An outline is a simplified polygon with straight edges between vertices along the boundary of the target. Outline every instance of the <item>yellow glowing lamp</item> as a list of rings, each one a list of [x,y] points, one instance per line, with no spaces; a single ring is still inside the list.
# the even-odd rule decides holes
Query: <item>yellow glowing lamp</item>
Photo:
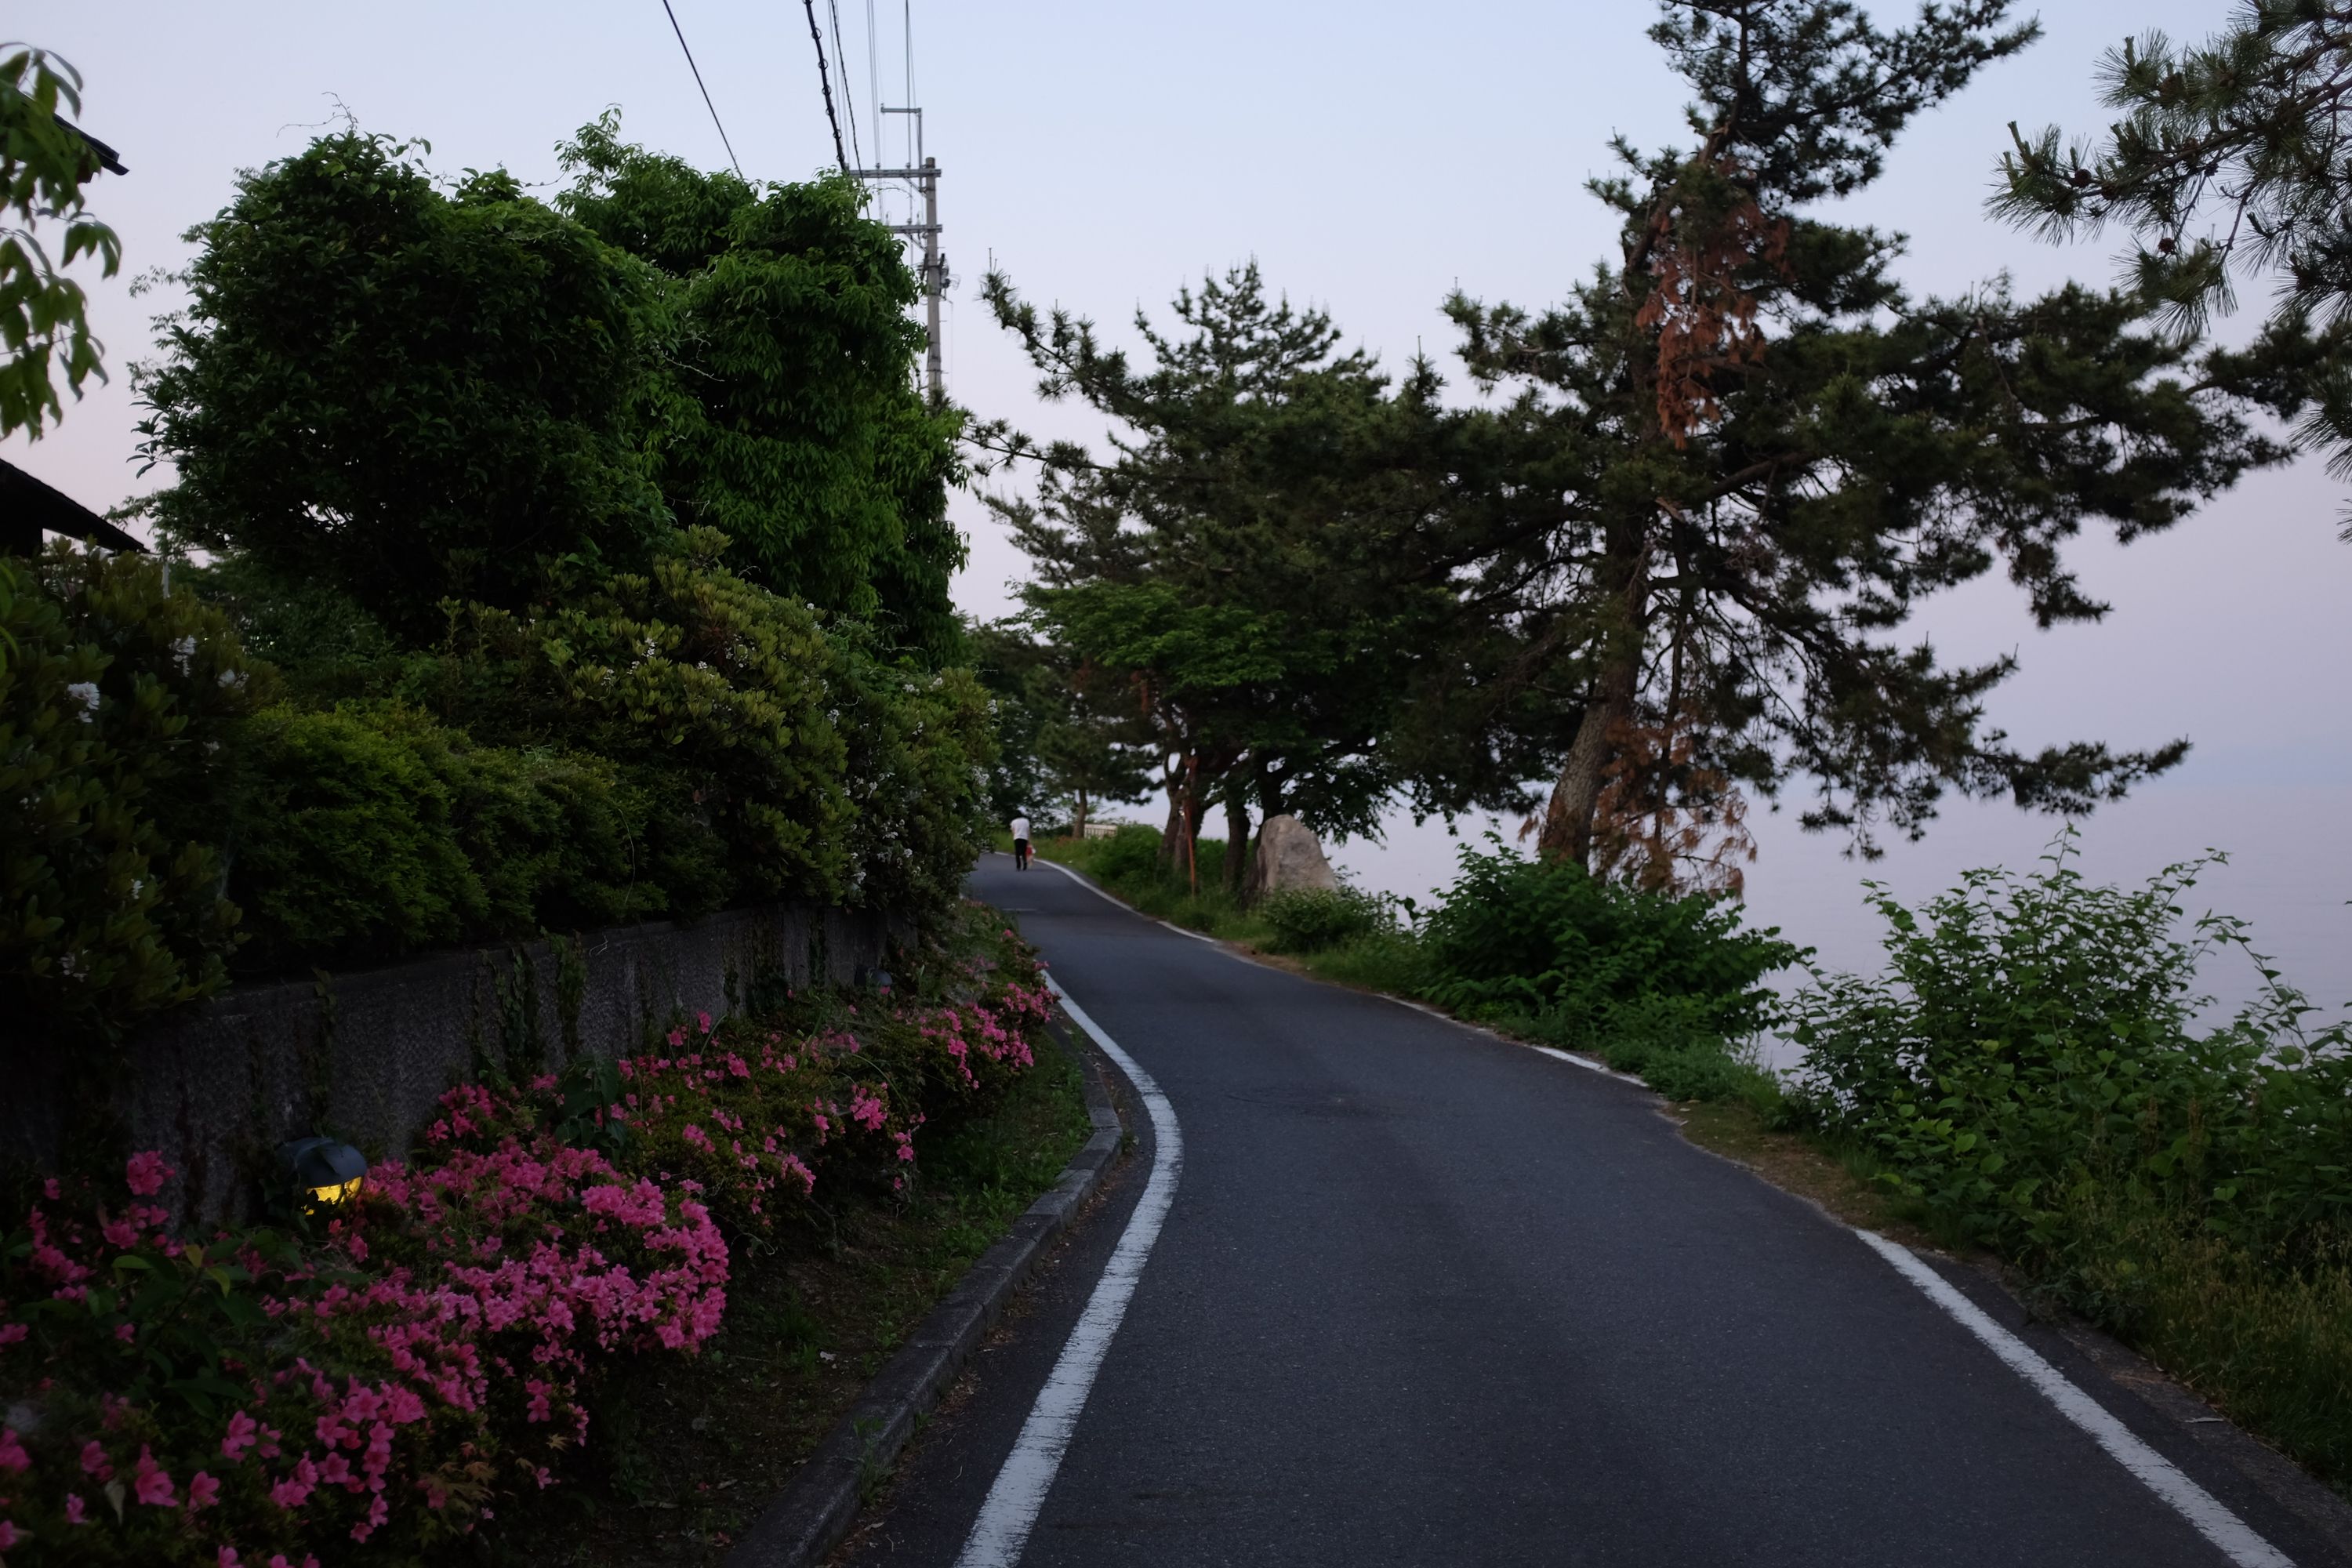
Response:
[[[362,1190],[368,1162],[356,1148],[323,1136],[314,1136],[295,1141],[282,1147],[279,1152],[303,1208],[336,1208],[354,1201]]]
[[[345,1204],[356,1197],[363,1184],[363,1177],[353,1177],[346,1181],[310,1188],[310,1196],[316,1204],[331,1206]]]

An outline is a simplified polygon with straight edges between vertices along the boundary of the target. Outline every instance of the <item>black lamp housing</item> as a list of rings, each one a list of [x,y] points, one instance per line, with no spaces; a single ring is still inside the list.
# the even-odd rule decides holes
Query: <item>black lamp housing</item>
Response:
[[[313,1135],[287,1143],[278,1152],[293,1190],[292,1194],[297,1208],[332,1207],[347,1203],[357,1194],[369,1165],[358,1149],[328,1137]]]

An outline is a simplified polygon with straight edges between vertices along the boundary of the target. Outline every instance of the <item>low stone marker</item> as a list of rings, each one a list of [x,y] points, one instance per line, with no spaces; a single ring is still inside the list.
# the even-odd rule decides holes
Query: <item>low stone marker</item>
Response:
[[[1341,886],[1315,834],[1295,816],[1286,814],[1266,818],[1262,826],[1256,849],[1257,887],[1261,894],[1297,889],[1335,889]]]

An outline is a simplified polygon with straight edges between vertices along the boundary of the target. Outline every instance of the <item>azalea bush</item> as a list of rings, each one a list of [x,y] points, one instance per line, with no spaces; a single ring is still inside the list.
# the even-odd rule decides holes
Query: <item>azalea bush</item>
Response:
[[[591,1434],[588,1394],[625,1358],[693,1354],[722,1324],[733,1239],[785,1240],[827,1190],[894,1192],[914,1177],[920,1129],[978,1110],[1033,1064],[1051,1001],[1033,955],[985,910],[963,905],[942,940],[911,954],[903,991],[786,994],[759,1016],[682,1022],[646,1052],[521,1084],[467,1083],[449,1089],[412,1160],[377,1165],[352,1204],[278,1227],[187,1235],[173,1226],[163,1198],[174,1173],[144,1152],[106,1183],[49,1180],[0,1247],[0,1553],[16,1562],[299,1567],[306,1561],[429,1563],[495,1518],[502,1500],[555,1485]]]
[[[717,1329],[723,1309],[728,1252],[707,1212],[688,1195],[624,1175],[596,1152],[505,1138],[485,1152],[456,1151],[432,1167],[387,1166],[372,1173],[362,1202],[311,1237],[252,1230],[191,1243],[173,1233],[154,1196],[171,1173],[152,1152],[133,1156],[117,1189],[50,1183],[0,1259],[0,1388],[6,1399],[0,1466],[8,1475],[0,1551],[29,1542],[38,1562],[261,1563],[368,1545],[377,1560],[409,1561],[491,1518],[498,1490],[547,1484],[562,1454],[587,1436],[578,1384],[604,1358],[622,1352],[689,1352]]]
[[[1031,1068],[1053,1002],[1033,957],[1012,931],[990,924],[993,912],[968,904],[960,911],[954,959],[937,952],[902,994],[811,992],[787,996],[769,1014],[715,1024],[706,1014],[670,1031],[660,1046],[610,1063],[584,1063],[506,1100],[481,1107],[485,1126],[548,1125],[620,1152],[629,1163],[684,1183],[717,1215],[730,1236],[766,1236],[805,1209],[822,1179],[829,1185],[897,1192],[917,1173],[919,1129],[983,1110],[1013,1079]]]

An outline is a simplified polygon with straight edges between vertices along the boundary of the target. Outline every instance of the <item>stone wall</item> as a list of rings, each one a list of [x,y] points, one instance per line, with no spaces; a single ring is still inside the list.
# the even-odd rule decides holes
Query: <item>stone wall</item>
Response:
[[[359,1145],[372,1160],[399,1157],[431,1119],[437,1097],[485,1058],[520,1078],[559,1067],[570,1050],[611,1057],[636,1047],[678,1016],[723,1015],[740,1003],[754,978],[806,982],[815,971],[837,984],[881,960],[888,932],[881,918],[798,905],[716,914],[690,924],[647,923],[515,947],[464,951],[309,981],[238,987],[164,1020],[128,1043],[120,1104],[136,1149],[158,1149],[183,1175],[169,1194],[184,1213],[209,1219],[239,1213],[277,1144],[312,1131],[331,1132]],[[54,1169],[62,1123],[63,1063],[0,1020],[0,1158]]]

